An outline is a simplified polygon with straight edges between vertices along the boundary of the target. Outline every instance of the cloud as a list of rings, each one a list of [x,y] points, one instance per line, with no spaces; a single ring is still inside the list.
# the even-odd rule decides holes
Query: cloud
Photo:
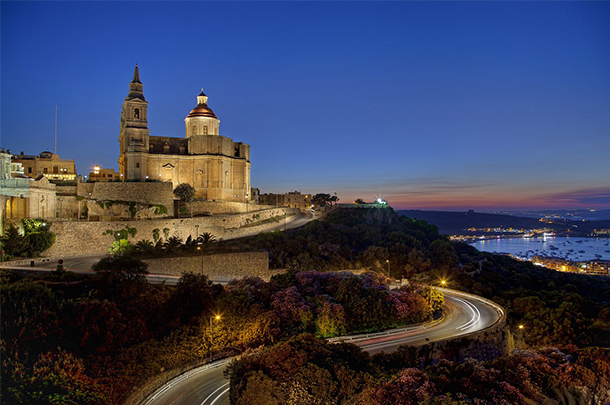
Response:
[[[543,198],[546,200],[553,201],[571,206],[577,205],[584,206],[596,206],[605,205],[610,208],[610,188],[593,188],[589,189],[585,189],[562,192],[548,195]]]

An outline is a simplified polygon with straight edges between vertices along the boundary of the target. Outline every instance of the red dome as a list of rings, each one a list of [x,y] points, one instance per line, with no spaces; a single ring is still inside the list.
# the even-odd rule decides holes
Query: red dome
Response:
[[[216,115],[214,113],[207,105],[203,104],[201,104],[194,108],[187,116],[187,118],[194,117],[208,117],[218,119]]]

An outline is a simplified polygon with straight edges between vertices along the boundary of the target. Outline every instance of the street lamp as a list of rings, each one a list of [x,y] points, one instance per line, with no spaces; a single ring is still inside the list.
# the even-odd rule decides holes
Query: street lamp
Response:
[[[116,233],[118,245],[118,251],[119,255],[121,254],[121,250],[120,233],[118,232]]]
[[[201,251],[201,275],[203,275],[204,264],[203,261],[203,251],[202,246],[198,246],[197,249]]]
[[[521,324],[517,327],[520,329],[524,329],[524,325],[522,324]]]
[[[196,232],[196,240],[198,239],[199,235],[199,224],[195,224]]]
[[[390,262],[388,258],[386,261],[388,269],[388,278],[391,279],[390,268]]]
[[[442,279],[444,280],[441,280],[441,285],[444,287],[446,284],[446,280]]]

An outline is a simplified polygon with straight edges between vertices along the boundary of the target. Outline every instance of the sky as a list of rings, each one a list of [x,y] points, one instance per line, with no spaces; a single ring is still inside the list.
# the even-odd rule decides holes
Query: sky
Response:
[[[397,209],[460,210],[610,208],[610,2],[440,2],[346,2],[133,2],[1,2],[0,7],[1,28],[0,75],[0,146],[33,155],[54,148],[55,105],[58,109],[58,153],[61,158],[75,159],[78,173],[86,176],[94,165],[118,169],[120,110],[137,62],[148,103],[148,126],[152,136],[185,137],[184,119],[191,110],[202,87],[209,98],[208,104],[221,120],[220,134],[251,145],[252,185],[264,192],[338,193],[341,202],[382,197]]]

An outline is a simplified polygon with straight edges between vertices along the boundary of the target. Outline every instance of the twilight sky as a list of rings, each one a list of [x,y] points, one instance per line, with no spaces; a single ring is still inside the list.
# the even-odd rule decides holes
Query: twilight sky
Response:
[[[59,156],[76,160],[78,174],[87,175],[94,164],[117,169],[120,109],[137,62],[148,103],[150,135],[184,137],[184,118],[194,106],[201,86],[209,97],[209,105],[221,120],[220,134],[251,145],[252,185],[263,192],[337,192],[343,202],[382,195],[397,209],[431,209],[610,208],[610,2],[99,2],[1,2],[1,146],[30,155],[53,149],[55,104],[59,105]]]

